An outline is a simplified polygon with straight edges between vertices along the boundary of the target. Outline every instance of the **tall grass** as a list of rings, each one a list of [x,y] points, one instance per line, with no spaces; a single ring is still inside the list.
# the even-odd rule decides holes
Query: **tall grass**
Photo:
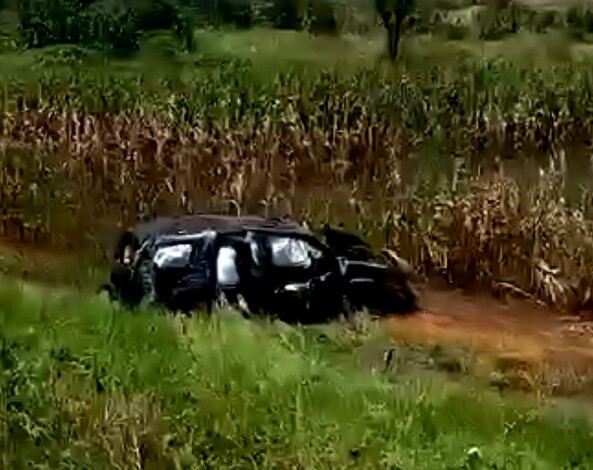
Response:
[[[509,284],[552,305],[577,309],[588,307],[591,286],[587,268],[593,257],[588,176],[590,169],[585,159],[590,146],[593,75],[585,68],[521,71],[503,63],[461,64],[442,69],[362,69],[350,74],[334,70],[289,69],[272,77],[261,76],[246,62],[231,61],[217,69],[202,69],[157,83],[115,72],[99,74],[86,68],[74,68],[64,75],[45,72],[36,87],[14,81],[4,82],[1,163],[2,235],[57,243],[68,248],[98,243],[101,227],[132,223],[136,216],[171,210],[193,211],[206,209],[289,214],[316,223],[339,220],[369,236],[373,244],[392,244],[426,274],[441,273],[457,285],[477,280],[492,289]],[[473,194],[476,183],[484,188]]]
[[[135,315],[111,309],[103,300],[65,294],[47,294],[10,283],[0,288],[0,359],[2,364],[0,458],[5,468],[22,468],[27,465],[45,468],[370,468],[397,466],[403,468],[465,468],[469,465],[559,468],[569,464],[584,467],[590,458],[591,430],[586,418],[559,411],[536,410],[527,403],[503,401],[487,393],[465,390],[453,384],[428,381],[404,374],[393,384],[356,366],[360,337],[352,337],[339,330],[294,329],[271,324],[247,322],[235,317],[176,319],[146,311]]]

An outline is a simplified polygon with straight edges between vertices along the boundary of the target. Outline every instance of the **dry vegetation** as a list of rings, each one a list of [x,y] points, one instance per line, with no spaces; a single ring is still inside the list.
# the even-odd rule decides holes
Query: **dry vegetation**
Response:
[[[289,71],[268,80],[257,76],[247,63],[231,62],[218,71],[198,71],[193,77],[166,82],[155,90],[138,79],[103,77],[80,71],[60,80],[50,74],[43,77],[36,89],[15,83],[4,84],[1,159],[2,234],[78,247],[100,242],[96,230],[113,223],[130,223],[135,217],[169,209],[194,211],[208,209],[291,214],[315,223],[329,219],[342,221],[368,235],[375,243],[392,245],[425,274],[441,273],[456,285],[477,281],[494,291],[504,286],[562,308],[585,308],[592,292],[588,266],[593,260],[593,231],[589,222],[590,202],[586,192],[567,202],[571,165],[588,157],[592,124],[586,116],[593,102],[593,74],[575,69],[523,72],[496,62],[417,71],[368,69],[354,73]]]

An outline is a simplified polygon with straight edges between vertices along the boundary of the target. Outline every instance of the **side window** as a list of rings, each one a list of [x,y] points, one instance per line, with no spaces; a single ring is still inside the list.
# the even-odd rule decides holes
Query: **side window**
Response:
[[[311,266],[312,260],[308,244],[302,240],[288,237],[270,237],[270,243],[272,262],[275,266],[282,267],[300,267],[307,268]]]
[[[246,237],[245,240],[248,246],[251,257],[251,261],[257,266],[265,265],[269,247],[267,238],[265,236],[257,235],[251,232],[249,232]]]
[[[212,252],[212,238],[205,236],[203,236],[193,240],[193,253],[191,257],[191,263],[193,267],[197,267],[207,265],[210,261],[209,257],[211,256]]]
[[[160,268],[183,268],[188,266],[192,249],[192,245],[187,243],[185,244],[178,244],[166,246],[158,248],[154,256],[154,263]]]

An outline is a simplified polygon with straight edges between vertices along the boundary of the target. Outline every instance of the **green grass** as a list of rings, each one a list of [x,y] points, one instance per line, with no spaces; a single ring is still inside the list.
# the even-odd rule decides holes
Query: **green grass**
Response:
[[[461,40],[451,40],[436,36],[411,36],[405,39],[402,45],[402,60],[409,66],[420,68],[422,64],[449,65],[452,58],[460,58],[474,62],[498,60],[503,60],[522,70],[527,70],[535,68],[549,68],[555,66],[589,66],[593,61],[593,45],[585,43],[578,43],[569,39],[565,35],[558,32],[553,32],[546,34],[536,34],[524,33],[513,35],[497,41],[484,41],[468,38]]]
[[[313,36],[305,32],[271,30],[260,28],[245,31],[223,30],[196,30],[197,51],[193,53],[180,53],[176,42],[168,32],[157,32],[147,35],[142,41],[140,51],[131,58],[118,59],[114,58],[106,59],[94,54],[83,60],[82,68],[117,76],[138,75],[149,77],[156,83],[160,79],[190,75],[200,68],[209,68],[231,60],[249,60],[265,76],[272,76],[290,66],[316,68],[350,68],[358,66],[371,65],[382,53],[384,39],[381,31],[368,37],[349,38],[334,36]],[[32,81],[45,71],[50,70],[55,73],[67,73],[74,65],[80,69],[81,64],[59,59],[60,46],[54,46],[43,49],[24,51],[6,49],[0,51],[0,79],[21,78]]]
[[[80,252],[73,254],[64,250],[52,253],[42,250],[37,250],[31,245],[23,245],[18,248],[8,245],[0,245],[0,275],[18,279],[25,279],[29,282],[41,283],[47,286],[53,286],[59,288],[77,288],[92,292],[96,290],[110,278],[105,261],[88,253]]]
[[[242,60],[251,63],[259,76],[270,79],[290,68],[314,70],[337,70],[348,73],[365,68],[373,68],[380,64],[389,70],[389,65],[385,58],[385,38],[383,29],[377,29],[364,36],[313,36],[306,32],[273,30],[262,28],[255,28],[248,30],[196,30],[197,50],[193,53],[180,53],[175,41],[168,32],[152,32],[142,40],[140,51],[131,58],[106,58],[92,53],[80,62],[60,57],[61,46],[53,46],[45,49],[24,51],[0,48],[0,80],[17,79],[25,84],[35,84],[47,73],[65,80],[74,73],[92,72],[99,76],[127,79],[143,77],[144,82],[157,86],[164,80],[186,80],[197,74],[221,67],[230,61]],[[572,40],[562,32],[553,32],[546,34],[516,34],[497,41],[483,41],[469,37],[453,41],[439,35],[406,35],[402,41],[400,62],[412,73],[425,70],[432,65],[454,70],[460,59],[476,63],[488,60],[501,59],[521,69],[566,65],[588,67],[593,61],[593,45]]]
[[[509,402],[485,391],[468,389],[435,376],[431,379],[407,372],[391,380],[360,367],[361,350],[372,341],[379,345],[386,339],[372,329],[357,335],[334,325],[300,330],[263,322],[250,322],[234,317],[179,319],[151,312],[133,314],[114,310],[102,299],[63,294],[50,294],[9,283],[0,290],[0,347],[2,420],[0,430],[0,451],[3,468],[141,468],[261,468],[390,468],[417,469],[470,468],[585,468],[591,457],[592,429],[579,410],[572,413],[539,409],[524,401]],[[473,447],[479,448],[480,461],[471,463]]]

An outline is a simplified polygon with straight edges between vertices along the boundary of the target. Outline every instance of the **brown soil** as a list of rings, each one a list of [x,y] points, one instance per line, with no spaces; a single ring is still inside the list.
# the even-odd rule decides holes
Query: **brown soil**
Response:
[[[496,352],[504,351],[517,353],[531,359],[540,359],[549,354],[568,353],[582,355],[593,359],[593,322],[584,321],[577,317],[564,317],[553,311],[523,300],[513,299],[502,301],[483,295],[469,295],[459,291],[431,288],[422,293],[422,310],[416,315],[405,317],[395,317],[389,320],[394,336],[401,339],[462,345],[485,351]]]
[[[593,393],[593,322],[574,317],[564,317],[553,311],[524,300],[512,299],[502,301],[483,295],[469,294],[448,289],[429,288],[422,293],[422,309],[418,314],[406,317],[393,317],[388,321],[392,336],[396,339],[407,344],[449,346],[471,350],[481,363],[488,362],[488,371],[511,375],[520,372],[520,383],[508,385],[512,387],[533,390],[542,389],[555,394]]]

